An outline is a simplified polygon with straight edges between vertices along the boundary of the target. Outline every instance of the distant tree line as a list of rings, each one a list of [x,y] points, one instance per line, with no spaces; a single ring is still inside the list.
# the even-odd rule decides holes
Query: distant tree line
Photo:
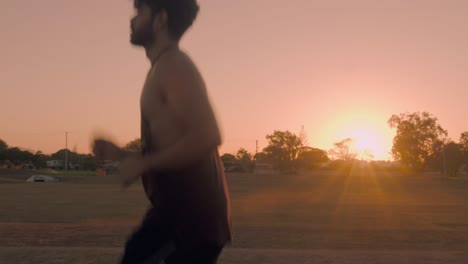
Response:
[[[65,161],[65,153],[67,152],[67,157],[69,164],[73,164],[81,170],[95,170],[97,166],[96,162],[93,155],[89,154],[81,154],[68,150],[62,149],[54,153],[49,155],[44,153],[40,151],[33,153],[27,150],[23,150],[17,147],[9,147],[6,142],[0,139],[0,162],[5,166],[20,166],[23,164],[27,164],[39,169],[47,167],[47,161],[54,160],[58,160]]]
[[[240,148],[235,155],[227,153],[221,156],[222,160],[226,168],[234,166],[239,171],[251,171],[255,168],[255,163],[270,163],[276,170],[292,172],[300,168],[305,168],[310,169],[318,167],[321,163],[329,161],[326,151],[317,148],[313,148],[306,145],[307,140],[304,135],[297,135],[289,131],[274,131],[273,133],[266,136],[268,144],[261,152],[254,154],[250,153],[245,148]]]
[[[468,132],[461,133],[457,142],[447,137],[448,133],[439,123],[437,118],[426,112],[417,112],[392,115],[388,121],[389,127],[396,130],[396,134],[393,140],[392,153],[394,160],[399,162],[406,168],[413,171],[420,172],[427,170],[437,170],[449,176],[455,176],[464,167],[468,172]],[[265,136],[269,144],[258,153],[253,154],[241,147],[235,154],[225,153],[221,158],[225,166],[235,171],[253,171],[256,163],[269,163],[276,169],[283,171],[295,171],[299,169],[315,169],[325,163],[336,164],[351,164],[356,160],[358,155],[351,149],[352,139],[347,138],[335,143],[332,149],[328,151],[308,146],[307,139],[303,130],[298,135],[288,131],[275,131],[271,134]],[[0,162],[7,160],[17,165],[27,161],[32,163],[39,168],[45,167],[48,160],[64,160],[66,151],[70,163],[78,164],[81,170],[95,170],[98,166],[93,154],[81,154],[68,150],[62,149],[50,155],[43,154],[40,150],[35,153],[15,147],[9,147],[7,143],[0,139]],[[140,152],[142,148],[142,143],[140,139],[135,139],[124,145],[126,151]]]
[[[55,160],[64,161],[57,169],[64,169],[65,156],[66,156],[69,164],[69,168],[73,168],[83,170],[94,170],[101,165],[92,154],[81,154],[67,149],[62,149],[52,154],[45,154],[41,151],[33,152],[27,150],[23,150],[17,147],[10,147],[4,140],[0,139],[0,165],[6,166],[17,167],[26,164],[38,169],[47,167],[47,161]],[[128,151],[137,152],[141,151],[141,139],[135,139],[126,144],[123,148]]]
[[[394,138],[391,152],[394,160],[399,162],[403,168],[414,172],[431,171],[439,171],[449,176],[455,176],[464,168],[468,173],[468,132],[462,132],[457,142],[447,137],[448,133],[438,122],[437,118],[426,112],[416,112],[414,113],[405,113],[391,116],[388,122],[390,128],[396,129],[396,134]],[[358,159],[358,153],[352,150],[353,138],[346,138],[335,143],[332,149],[327,151],[307,146],[307,140],[302,131],[299,136],[289,131],[276,131],[266,136],[269,144],[260,152],[253,155],[243,148],[239,149],[236,154],[225,154],[221,157],[224,165],[233,166],[240,171],[249,171],[253,170],[255,162],[264,162],[272,164],[274,168],[284,171],[288,171],[300,169],[313,169],[328,161],[328,168],[335,168],[352,165]],[[373,158],[372,153],[363,153],[364,158]]]

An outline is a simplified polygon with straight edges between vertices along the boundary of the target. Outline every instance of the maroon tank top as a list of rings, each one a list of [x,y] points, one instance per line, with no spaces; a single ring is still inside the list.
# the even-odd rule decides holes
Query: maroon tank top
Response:
[[[231,240],[230,203],[226,180],[218,151],[216,149],[204,157],[201,157],[190,166],[173,170],[163,171],[156,168],[145,172],[142,178],[143,187],[148,198],[152,204],[158,217],[166,217],[174,224],[176,234],[181,239],[187,242],[198,243],[214,243],[219,246],[223,245]],[[154,146],[149,124],[142,114],[141,127],[142,154],[147,155],[158,151]]]

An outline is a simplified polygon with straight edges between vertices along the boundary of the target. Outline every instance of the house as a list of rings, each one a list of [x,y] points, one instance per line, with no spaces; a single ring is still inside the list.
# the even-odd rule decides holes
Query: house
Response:
[[[50,160],[46,162],[46,167],[52,169],[56,170],[59,169],[64,169],[64,161],[62,160]]]
[[[269,174],[278,174],[280,173],[279,170],[275,169],[272,164],[264,162],[256,162],[254,170],[254,174],[258,174],[262,175]]]

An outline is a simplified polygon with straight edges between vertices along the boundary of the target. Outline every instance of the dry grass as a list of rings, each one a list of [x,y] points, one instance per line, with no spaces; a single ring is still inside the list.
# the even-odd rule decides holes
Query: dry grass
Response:
[[[468,237],[468,179],[447,180],[435,175],[413,176],[376,172],[362,168],[351,172],[323,172],[297,176],[260,176],[233,174],[228,177],[232,200],[234,231],[234,242],[223,254],[219,263],[231,264],[238,263],[383,263],[468,263]],[[10,177],[0,175],[0,263],[115,263],[121,253],[125,239],[137,224],[148,205],[140,186],[135,186],[124,192],[119,189],[118,178],[72,177],[60,184],[31,184],[12,182]]]

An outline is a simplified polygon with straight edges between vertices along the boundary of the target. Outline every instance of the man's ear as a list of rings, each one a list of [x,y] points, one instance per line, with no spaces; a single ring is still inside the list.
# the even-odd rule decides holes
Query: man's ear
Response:
[[[158,30],[158,31],[162,29],[167,28],[168,22],[168,17],[167,12],[165,9],[161,9],[156,15],[153,22],[154,24],[154,28]]]

